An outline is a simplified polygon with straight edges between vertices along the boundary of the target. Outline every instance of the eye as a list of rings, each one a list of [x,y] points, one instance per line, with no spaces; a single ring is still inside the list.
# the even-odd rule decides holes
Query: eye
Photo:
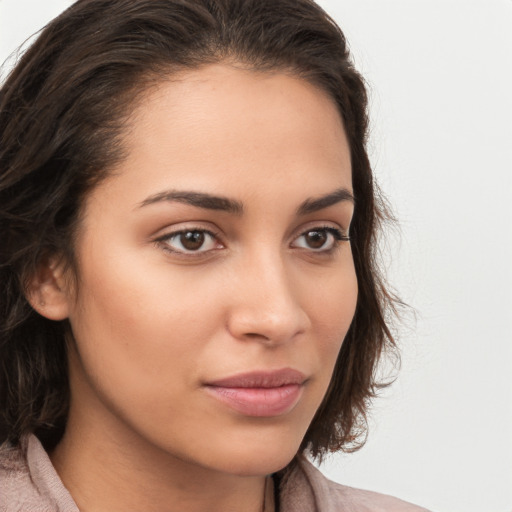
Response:
[[[220,248],[223,246],[219,243],[215,234],[209,231],[201,229],[187,229],[167,234],[159,238],[157,242],[164,244],[166,250],[177,253],[187,254],[188,253],[202,253]]]
[[[318,252],[327,252],[333,249],[342,241],[348,241],[349,237],[344,234],[341,230],[331,227],[315,227],[315,228],[307,230],[294,240],[291,246]]]

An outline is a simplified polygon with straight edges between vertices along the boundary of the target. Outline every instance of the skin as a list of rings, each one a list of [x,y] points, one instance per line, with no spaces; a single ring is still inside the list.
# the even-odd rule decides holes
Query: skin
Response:
[[[55,467],[82,511],[261,511],[265,476],[284,467],[293,458],[309,425],[326,392],[339,349],[353,317],[357,295],[357,284],[349,240],[335,240],[327,228],[348,234],[354,203],[346,198],[312,212],[296,212],[301,204],[340,191],[352,192],[350,154],[341,118],[334,103],[324,92],[302,80],[283,73],[258,73],[227,64],[216,64],[185,73],[149,91],[128,124],[123,141],[129,153],[111,176],[95,188],[86,199],[77,239],[78,288],[56,263],[39,283],[37,309],[51,319],[69,318],[73,334],[69,352],[71,406],[66,434],[51,456]],[[204,383],[249,371],[294,368],[307,376],[298,401],[288,412],[270,417],[247,417],[208,394]],[[159,198],[168,190],[206,193],[236,201],[244,213],[211,209]],[[176,231],[211,231],[198,250],[185,250]],[[315,248],[314,228],[326,239]]]

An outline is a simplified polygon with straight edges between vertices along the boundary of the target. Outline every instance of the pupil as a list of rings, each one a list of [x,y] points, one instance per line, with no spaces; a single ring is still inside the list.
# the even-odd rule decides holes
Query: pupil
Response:
[[[195,250],[199,249],[203,245],[205,236],[204,237],[204,233],[197,231],[192,231],[181,234],[181,243],[184,248],[188,250]]]
[[[327,235],[325,232],[319,231],[309,231],[306,236],[308,245],[312,248],[316,248],[314,249],[320,248],[324,245],[327,239]]]

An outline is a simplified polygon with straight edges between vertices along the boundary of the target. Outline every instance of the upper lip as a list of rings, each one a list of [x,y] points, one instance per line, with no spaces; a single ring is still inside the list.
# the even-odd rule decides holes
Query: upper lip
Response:
[[[288,385],[302,385],[306,379],[305,375],[299,371],[291,368],[284,369],[265,371],[253,371],[234,375],[212,381],[207,382],[206,385],[210,386],[230,388],[273,388]]]

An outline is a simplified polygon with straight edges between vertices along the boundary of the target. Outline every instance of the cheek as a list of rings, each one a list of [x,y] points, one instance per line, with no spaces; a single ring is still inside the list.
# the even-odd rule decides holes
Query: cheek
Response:
[[[197,378],[197,358],[219,324],[218,309],[206,302],[198,304],[197,292],[182,279],[159,272],[152,272],[147,268],[143,271],[127,258],[114,265],[92,265],[83,267],[83,283],[71,323],[74,333],[78,359],[72,370],[73,394],[81,399],[85,408],[98,416],[98,422],[117,428],[118,422],[110,424],[111,418],[122,418],[123,423],[149,435],[166,428],[179,417],[193,425],[198,419],[186,413],[191,389],[195,389]]]
[[[323,364],[325,368],[333,369],[340,349],[354,316],[358,297],[358,284],[352,261],[345,266],[344,272],[324,282],[322,288],[310,292],[309,299],[312,313],[318,333],[316,337]],[[326,371],[327,376],[331,374]]]
[[[211,303],[213,294],[206,292],[198,302],[197,287],[191,286],[185,275],[177,273],[171,274],[169,269],[152,267],[126,256],[107,260],[92,258],[82,266],[82,286],[79,291],[78,301],[70,318],[79,353],[87,372],[110,382],[134,384],[138,389],[174,386],[178,385],[177,375],[192,373],[195,356],[201,352],[201,347],[212,335],[219,323],[219,307]],[[151,391],[157,393],[157,388]],[[116,263],[102,263],[108,261]]]

